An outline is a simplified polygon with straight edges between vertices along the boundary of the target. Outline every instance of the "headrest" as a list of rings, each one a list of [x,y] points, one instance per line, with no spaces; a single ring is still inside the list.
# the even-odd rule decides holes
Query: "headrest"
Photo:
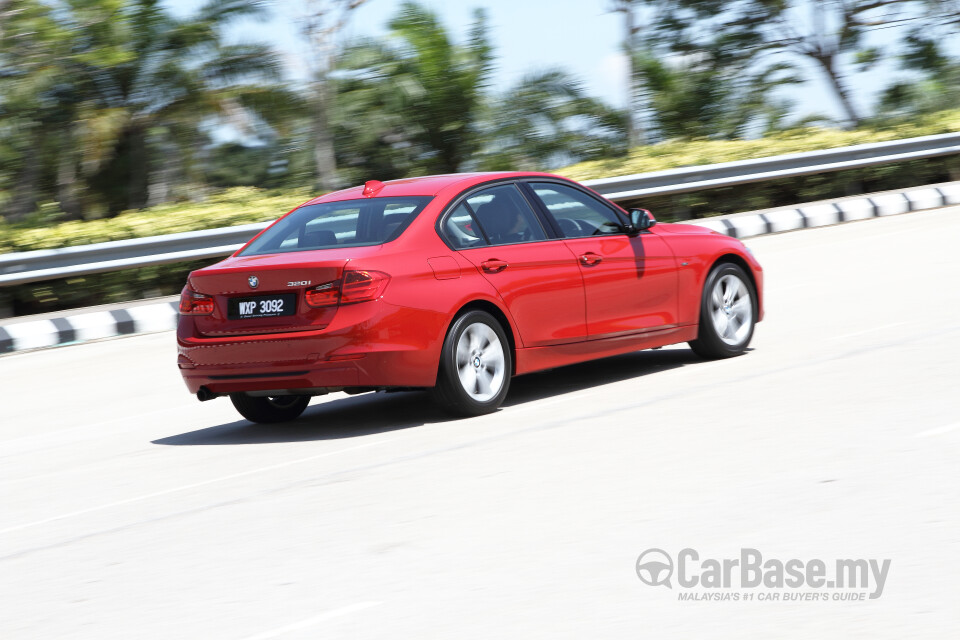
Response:
[[[323,248],[337,245],[337,237],[333,231],[324,229],[311,231],[306,231],[305,226],[298,237],[298,247],[302,249],[312,249]]]

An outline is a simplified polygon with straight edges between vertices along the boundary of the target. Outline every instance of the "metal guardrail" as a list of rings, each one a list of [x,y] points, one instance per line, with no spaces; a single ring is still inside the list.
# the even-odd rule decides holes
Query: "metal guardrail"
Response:
[[[586,181],[582,182],[613,201],[623,202],[656,195],[666,195],[798,176],[893,163],[960,153],[960,133],[945,134],[801,153]],[[52,279],[229,255],[248,241],[269,223],[254,224],[56,249],[6,254],[0,254],[0,287]]]
[[[668,170],[634,175],[586,181],[582,182],[611,200],[624,201],[647,196],[666,195],[821,173],[873,166],[960,153],[960,132],[859,145],[833,149]]]
[[[64,277],[77,276],[144,266],[150,266],[230,255],[270,223],[265,222],[221,228],[54,249],[6,254],[0,254],[0,287]]]

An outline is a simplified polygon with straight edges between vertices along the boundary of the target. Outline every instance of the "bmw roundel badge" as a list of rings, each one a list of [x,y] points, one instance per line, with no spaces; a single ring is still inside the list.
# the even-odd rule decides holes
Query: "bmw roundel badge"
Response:
[[[248,283],[251,288],[257,288],[259,284],[259,280],[257,276],[256,276],[251,275],[248,279]]]

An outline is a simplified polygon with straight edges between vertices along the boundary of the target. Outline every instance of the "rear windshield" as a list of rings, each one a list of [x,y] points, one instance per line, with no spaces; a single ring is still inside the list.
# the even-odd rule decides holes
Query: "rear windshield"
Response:
[[[240,255],[257,255],[334,248],[378,245],[395,240],[432,198],[428,197],[395,197],[391,198],[370,198],[317,204],[301,207],[267,230],[242,251]]]

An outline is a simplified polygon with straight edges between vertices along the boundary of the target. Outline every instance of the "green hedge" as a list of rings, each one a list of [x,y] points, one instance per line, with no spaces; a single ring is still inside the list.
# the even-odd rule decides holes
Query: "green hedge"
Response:
[[[260,222],[273,220],[311,197],[309,191],[274,192],[242,187],[220,192],[199,203],[171,203],[145,210],[127,212],[111,219],[55,223],[58,212],[43,209],[30,219],[17,224],[0,224],[0,253],[57,248]],[[32,314],[179,293],[189,272],[217,261],[216,259],[150,267],[48,281],[0,289],[0,316]]]
[[[309,191],[264,191],[247,187],[229,189],[196,203],[172,203],[141,211],[127,212],[111,219],[57,223],[56,207],[47,206],[31,219],[14,225],[0,223],[0,253],[55,248],[273,220],[312,196]],[[627,205],[649,207],[660,220],[669,221],[775,207],[856,194],[960,179],[960,156],[951,156],[884,166],[708,190],[686,194],[643,199]],[[842,131],[813,128],[787,131],[763,139],[740,141],[705,140],[675,141],[634,149],[625,157],[583,163],[555,171],[560,175],[582,180],[802,152],[943,133],[960,131],[960,109],[932,115],[911,123],[879,128]],[[4,307],[19,315],[178,293],[189,271],[215,261],[211,260],[66,279],[0,289],[0,318]]]
[[[125,212],[113,218],[84,221],[55,222],[60,214],[50,204],[28,220],[15,224],[0,223],[0,253],[48,249],[238,225],[273,220],[310,198],[312,194],[308,190],[290,191],[266,191],[251,187],[236,187],[214,194],[202,202],[170,203],[143,210]]]
[[[923,117],[912,122],[878,128],[868,128],[846,131],[813,127],[789,130],[756,140],[678,140],[632,149],[626,157],[586,162],[561,169],[556,172],[575,180],[584,180],[657,171],[687,166],[704,165],[849,146],[960,131],[960,110],[952,110]]]
[[[792,205],[798,203],[878,191],[903,188],[960,179],[960,156],[951,156],[881,166],[727,187],[670,196],[649,197],[621,204],[649,208],[660,220],[674,221]],[[811,151],[960,131],[960,109],[931,115],[913,122],[879,128],[844,131],[815,128],[789,130],[758,140],[709,140],[675,141],[633,149],[626,158],[587,162],[559,170],[562,175],[579,180],[657,171],[686,166],[702,165]]]
[[[726,187],[668,196],[647,197],[619,204],[628,207],[640,207],[650,209],[659,220],[669,222],[749,211],[792,206],[798,203],[834,199],[858,194],[907,188],[956,180],[960,180],[960,157],[954,156],[886,165],[877,167],[819,174]]]
[[[272,220],[314,195],[307,189],[296,191],[265,191],[250,187],[237,187],[215,194],[201,202],[171,203],[140,211],[130,211],[109,219],[86,221],[57,222],[58,214],[54,205],[45,206],[29,220],[16,224],[0,223],[0,253],[54,248],[251,223]],[[812,128],[791,130],[756,140],[708,140],[674,141],[633,149],[627,156],[583,163],[560,169],[555,172],[576,180],[582,180],[663,170],[687,166],[718,163],[943,133],[960,131],[960,109],[932,115],[911,123],[882,128],[847,131]],[[815,175],[796,195],[797,201],[817,199],[822,188],[826,198],[834,195],[834,180]],[[880,167],[855,173],[843,172],[840,182],[849,182],[851,175],[871,179],[875,176],[885,179],[903,173],[903,168]],[[936,160],[929,163],[906,163],[905,167],[925,173],[941,163],[950,166],[948,161]],[[759,201],[754,194],[746,205],[754,209]],[[758,186],[752,185],[747,192],[756,193]]]

